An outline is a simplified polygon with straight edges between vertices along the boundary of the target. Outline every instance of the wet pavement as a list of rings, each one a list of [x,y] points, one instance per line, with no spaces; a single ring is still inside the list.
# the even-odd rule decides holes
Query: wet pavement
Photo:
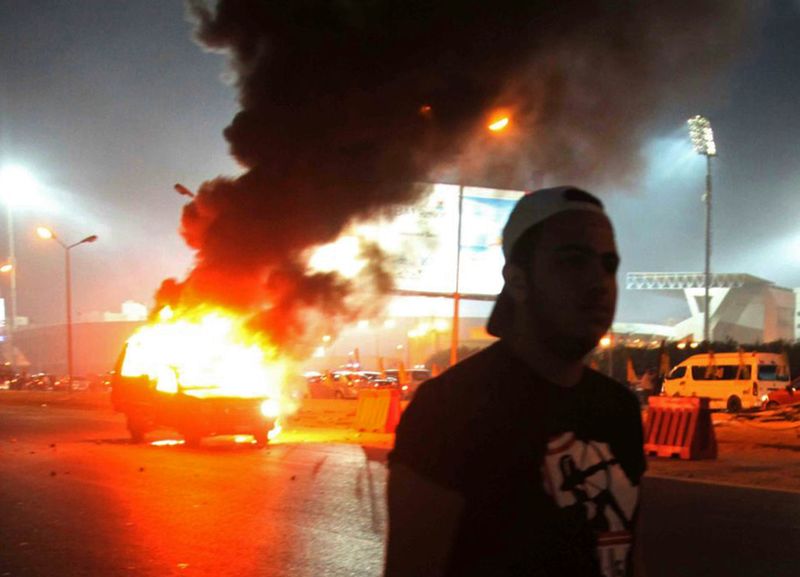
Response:
[[[390,436],[321,428],[291,428],[265,450],[256,449],[246,438],[223,437],[205,440],[199,448],[184,447],[170,431],[155,432],[144,445],[130,445],[122,416],[100,407],[89,410],[52,405],[0,405],[0,577],[102,576],[293,577],[329,576],[378,577],[381,572],[385,526],[385,462]],[[651,476],[645,479],[643,519],[645,553],[650,577],[690,576],[794,577],[800,564],[800,553],[793,544],[800,543],[800,493],[739,487]],[[700,470],[714,467],[714,462],[651,461],[651,471]],[[735,447],[721,446],[721,465],[733,468]],[[797,452],[780,447],[783,460],[796,458]]]
[[[0,414],[0,457],[3,473],[0,482],[0,509],[5,520],[0,525],[0,575],[17,577],[58,575],[201,576],[291,575],[296,576],[374,576],[380,574],[385,522],[383,449],[366,449],[354,444],[333,445],[305,443],[275,444],[262,451],[227,436],[209,440],[196,450],[173,444],[130,445],[120,417],[109,413],[40,407],[1,407]],[[169,434],[152,436],[151,440],[169,440]]]

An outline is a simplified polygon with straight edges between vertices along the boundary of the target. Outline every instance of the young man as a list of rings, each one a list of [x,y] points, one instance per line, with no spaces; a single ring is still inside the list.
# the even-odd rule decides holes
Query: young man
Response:
[[[389,522],[385,577],[440,576],[491,576],[626,577],[642,574],[633,555],[639,485],[645,466],[638,400],[626,387],[585,366],[584,359],[610,327],[616,306],[618,258],[611,224],[599,199],[571,186],[536,191],[518,201],[503,231],[504,286],[486,328],[501,340],[421,386],[398,426],[395,448],[390,455]]]

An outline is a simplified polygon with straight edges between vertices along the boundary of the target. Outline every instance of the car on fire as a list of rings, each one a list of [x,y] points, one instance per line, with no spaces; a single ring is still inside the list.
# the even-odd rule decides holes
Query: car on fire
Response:
[[[266,446],[280,412],[279,400],[262,395],[226,395],[214,390],[213,384],[202,386],[185,386],[177,369],[165,370],[161,367],[156,377],[137,356],[137,350],[128,342],[124,347],[112,375],[111,398],[115,410],[125,414],[129,433],[133,442],[142,442],[148,433],[159,428],[171,428],[183,435],[186,446],[197,446],[202,438],[217,435],[251,434],[258,448]]]

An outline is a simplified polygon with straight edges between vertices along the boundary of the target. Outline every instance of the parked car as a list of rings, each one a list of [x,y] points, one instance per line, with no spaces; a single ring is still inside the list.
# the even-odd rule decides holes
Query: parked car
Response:
[[[58,390],[58,379],[55,375],[44,373],[38,373],[31,375],[24,380],[23,380],[21,388],[26,390],[45,391]]]
[[[792,383],[781,389],[771,390],[762,396],[762,408],[769,410],[777,408],[781,405],[788,405],[800,403],[800,379],[796,379]]]
[[[401,392],[401,397],[403,396],[401,386],[397,379],[377,371],[360,371],[359,374],[364,376],[368,382],[369,388],[383,390],[397,390]]]
[[[391,378],[397,380],[402,393],[402,397],[406,400],[411,399],[420,385],[431,378],[431,371],[424,368],[413,368],[405,371],[406,377],[405,381],[401,382],[399,369],[389,369],[385,371],[387,378]]]
[[[305,379],[309,397],[313,399],[318,399],[333,398],[333,391],[327,384],[325,381],[325,374],[317,371],[310,371],[303,374]]]
[[[322,399],[356,399],[358,396],[358,391],[370,386],[370,381],[364,376],[355,371],[345,370],[337,370],[324,373],[311,372],[305,374],[309,395],[311,398]]]
[[[334,398],[347,399],[356,399],[358,396],[358,390],[370,387],[370,381],[365,376],[354,371],[334,371],[326,375],[326,382],[332,390]]]
[[[52,390],[61,391],[86,391],[90,389],[90,379],[83,377],[73,376],[72,381],[70,386],[70,378],[67,376],[61,376],[53,382]]]

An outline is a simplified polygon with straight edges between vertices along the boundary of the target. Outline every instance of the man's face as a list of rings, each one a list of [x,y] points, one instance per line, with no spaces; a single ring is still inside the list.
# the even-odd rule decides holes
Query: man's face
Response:
[[[604,215],[586,211],[570,211],[560,213],[543,222],[528,268],[520,278],[519,290],[515,291],[515,300],[519,300],[529,325],[530,333],[536,340],[564,358],[571,359],[581,358],[595,347],[612,323],[615,311],[617,291],[616,274],[619,262],[611,224]]]

